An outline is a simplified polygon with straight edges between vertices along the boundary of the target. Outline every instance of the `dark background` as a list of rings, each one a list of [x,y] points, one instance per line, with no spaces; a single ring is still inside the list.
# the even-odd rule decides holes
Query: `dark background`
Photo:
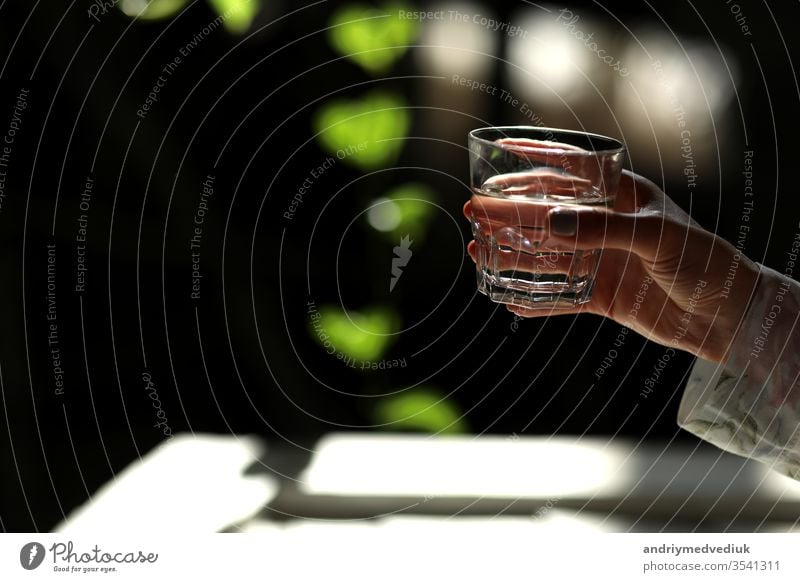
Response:
[[[144,121],[135,116],[163,65],[217,15],[201,0],[171,19],[139,23],[113,9],[97,24],[86,16],[89,3],[0,1],[0,131],[5,131],[20,87],[30,88],[30,102],[13,152],[0,221],[0,407],[0,531],[48,530],[120,469],[164,439],[141,375],[149,372],[172,431],[247,432],[296,443],[333,430],[378,430],[375,409],[388,393],[423,385],[444,397],[472,433],[627,435],[634,438],[682,438],[674,424],[680,390],[693,359],[682,354],[673,360],[650,397],[641,398],[642,382],[665,350],[629,333],[614,364],[599,382],[593,375],[620,331],[616,324],[589,316],[519,322],[475,292],[474,271],[463,250],[470,231],[460,212],[467,192],[466,130],[480,125],[522,123],[518,112],[481,94],[454,89],[447,81],[424,79],[411,50],[385,75],[371,76],[333,51],[323,30],[337,4],[324,2],[259,29],[300,4],[268,2],[244,36],[218,29],[201,42],[170,79]],[[753,258],[780,268],[798,222],[795,181],[798,86],[792,59],[799,4],[740,1],[754,36],[743,38],[725,3],[571,2],[572,9],[613,26],[614,39],[625,41],[625,28],[669,27],[682,39],[715,39],[739,66],[736,87],[742,109],[732,100],[715,120],[721,131],[697,188],[690,196],[682,174],[665,171],[664,189],[705,226],[734,241],[742,208],[742,150],[755,151],[757,207],[745,251]],[[325,99],[357,96],[376,86],[403,96],[413,111],[410,137],[393,166],[369,175],[340,162],[315,183],[290,223],[281,217],[302,179],[328,155],[312,137],[312,114]],[[359,310],[371,304],[392,307],[403,327],[384,357],[407,359],[407,367],[381,371],[354,370],[324,351],[309,331],[307,301]],[[399,182],[428,184],[438,206],[394,292],[387,290],[393,243],[354,218],[375,198]],[[58,326],[65,380],[64,395],[55,395],[47,342],[47,244],[56,243]],[[203,181],[208,173],[217,176],[202,244],[202,299],[190,300],[191,268],[188,240]],[[75,239],[80,194],[89,175],[95,182],[88,229],[87,289],[74,292]],[[657,155],[645,148],[631,151],[629,166],[659,181]],[[624,137],[599,107],[596,119],[582,117],[582,125]],[[497,20],[513,19],[523,2],[491,6]],[[497,62],[485,80],[506,87],[506,70]]]

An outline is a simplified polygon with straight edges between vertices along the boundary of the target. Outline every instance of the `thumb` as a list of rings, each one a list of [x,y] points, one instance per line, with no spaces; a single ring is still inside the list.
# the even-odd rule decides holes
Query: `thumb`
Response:
[[[628,251],[646,259],[655,259],[657,254],[663,254],[676,240],[680,243],[683,237],[676,237],[677,231],[682,230],[685,236],[685,230],[669,218],[662,214],[646,210],[634,213],[617,212],[603,208],[593,208],[565,206],[560,206],[548,211],[548,235],[551,242],[581,250],[607,248]]]

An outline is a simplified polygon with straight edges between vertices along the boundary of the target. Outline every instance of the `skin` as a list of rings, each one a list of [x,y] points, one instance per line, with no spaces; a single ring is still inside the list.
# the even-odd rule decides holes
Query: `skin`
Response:
[[[758,279],[758,266],[735,249],[730,243],[703,229],[649,180],[626,171],[621,178],[613,211],[602,207],[553,206],[475,196],[464,207],[464,215],[486,235],[506,237],[505,243],[519,251],[537,244],[549,249],[568,251],[579,249],[603,249],[592,298],[586,304],[557,311],[507,306],[508,310],[525,318],[564,314],[590,313],[610,318],[663,345],[687,351],[710,361],[723,362],[747,308]],[[510,267],[532,271],[543,268],[542,259],[510,251],[503,259]],[[639,310],[630,314],[646,276],[652,279]],[[556,271],[567,268],[568,260],[547,261],[546,267]],[[692,296],[701,280],[707,283],[695,301]],[[475,242],[471,240],[467,249],[474,262],[476,255]],[[735,276],[730,280],[729,271],[738,261]],[[729,292],[724,294],[727,281]]]

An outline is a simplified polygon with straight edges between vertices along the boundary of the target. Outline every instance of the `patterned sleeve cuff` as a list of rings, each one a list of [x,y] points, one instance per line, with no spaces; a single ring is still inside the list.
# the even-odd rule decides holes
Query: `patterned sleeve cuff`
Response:
[[[681,427],[724,450],[769,464],[774,469],[800,481],[800,389],[797,385],[800,372],[800,283],[761,265],[759,282],[745,318],[731,347],[727,362],[718,364],[698,358],[693,368],[680,405],[678,422]]]

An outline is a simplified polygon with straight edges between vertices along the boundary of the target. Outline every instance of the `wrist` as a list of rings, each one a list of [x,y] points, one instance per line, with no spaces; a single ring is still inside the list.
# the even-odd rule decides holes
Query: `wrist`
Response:
[[[729,269],[728,273],[719,296],[716,313],[710,324],[706,340],[698,350],[697,355],[702,358],[718,363],[726,363],[734,347],[741,337],[758,291],[761,278],[759,266],[743,255],[735,269]]]

